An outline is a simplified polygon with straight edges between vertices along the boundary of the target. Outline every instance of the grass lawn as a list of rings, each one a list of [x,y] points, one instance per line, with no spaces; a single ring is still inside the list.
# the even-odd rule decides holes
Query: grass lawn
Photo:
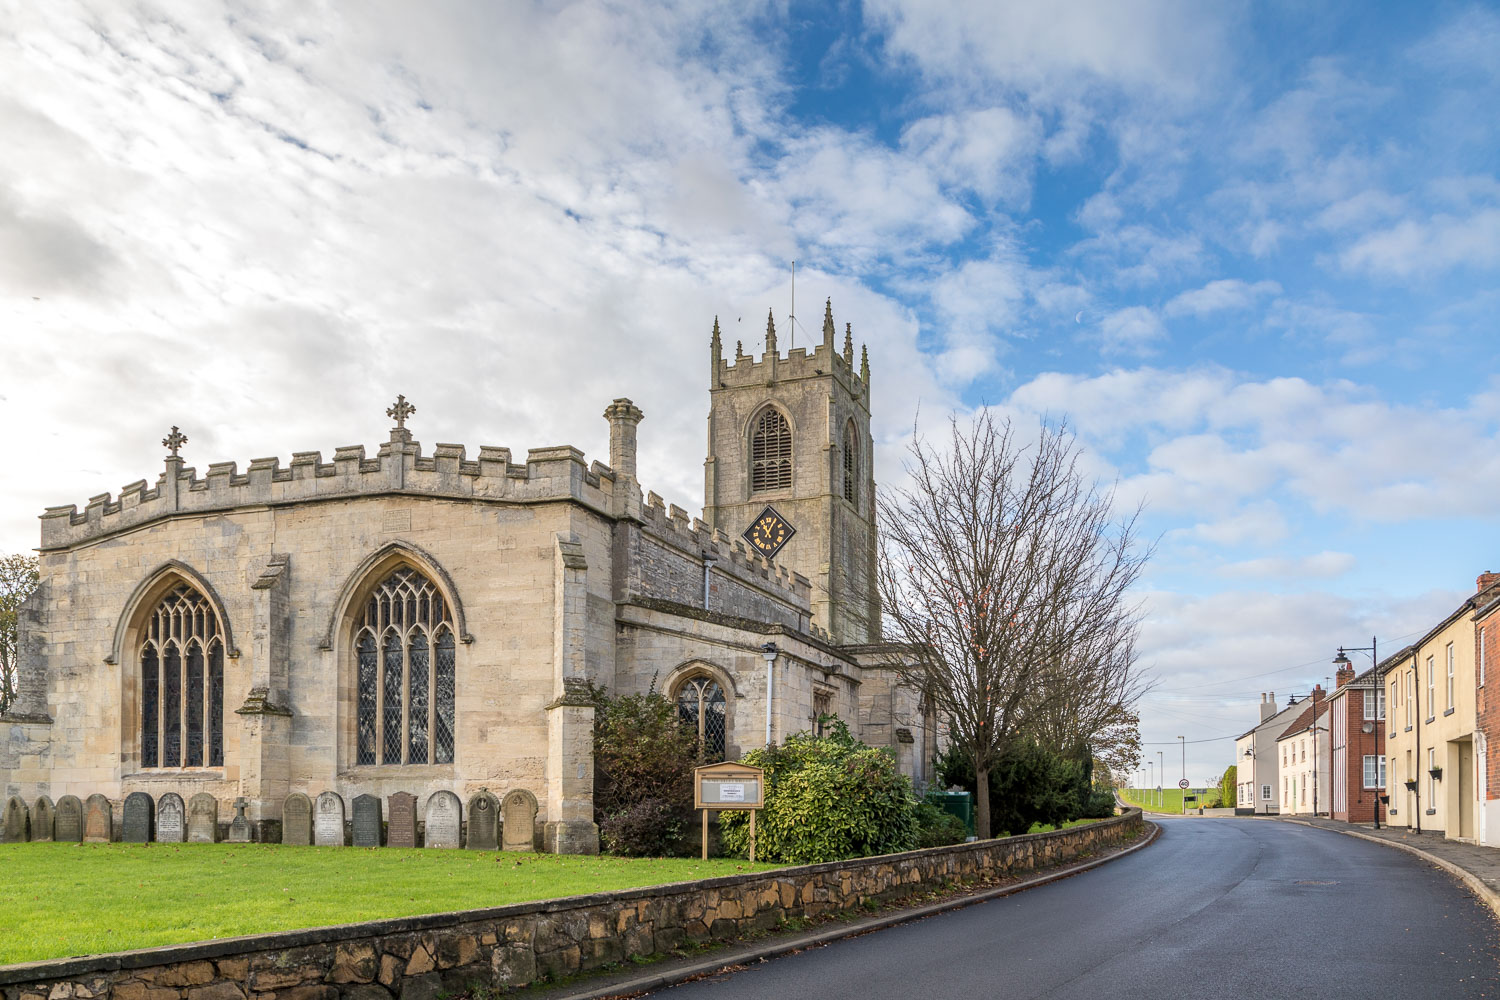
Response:
[[[1091,823],[1100,822],[1099,818],[1085,818],[1065,822],[1059,826],[1055,826],[1051,824],[1034,823],[1031,828],[1027,832],[1031,834],[1039,833],[1050,832],[1060,829],[1065,829]]]
[[[1183,790],[1176,788],[1163,788],[1158,795],[1157,789],[1121,789],[1121,795],[1127,801],[1149,811],[1180,814],[1183,812]],[[1213,807],[1218,805],[1218,788],[1212,788],[1205,793],[1203,789],[1188,789],[1185,794],[1195,794],[1199,798],[1191,805],[1195,809],[1200,806]]]
[[[268,845],[27,843],[0,845],[0,964],[102,953],[256,933],[494,906],[591,892],[712,877],[779,867],[730,859],[647,859],[412,849],[365,849]]]

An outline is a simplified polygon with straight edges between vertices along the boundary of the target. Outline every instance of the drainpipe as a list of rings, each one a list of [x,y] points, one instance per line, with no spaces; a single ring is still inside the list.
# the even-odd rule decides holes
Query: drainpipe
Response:
[[[774,666],[778,650],[774,642],[768,642],[761,647],[762,654],[766,662],[766,709],[765,732],[765,746],[770,747],[772,740],[772,727],[773,717],[772,710],[774,691]]]

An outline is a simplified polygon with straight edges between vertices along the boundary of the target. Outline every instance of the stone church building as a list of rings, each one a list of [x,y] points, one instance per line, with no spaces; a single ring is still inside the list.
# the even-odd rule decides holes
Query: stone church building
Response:
[[[0,721],[0,792],[26,800],[104,794],[115,807],[131,792],[214,795],[223,818],[241,797],[259,839],[276,840],[287,796],[415,794],[420,804],[435,793],[528,793],[537,804],[532,842],[550,852],[595,852],[590,681],[622,695],[654,688],[672,698],[714,757],[726,758],[817,725],[820,714],[835,713],[868,743],[892,748],[905,772],[923,780],[937,745],[932,712],[895,677],[892,647],[880,644],[868,358],[856,364],[849,330],[838,351],[830,306],[818,346],[780,354],[769,322],[764,355],[725,357],[717,322],[712,330],[704,507],[699,520],[639,485],[635,448],[643,411],[626,398],[608,405],[609,465],[567,446],[536,448],[519,457],[506,448],[438,444],[426,455],[406,425],[415,409],[402,398],[387,411],[396,424],[373,456],[362,445],[294,454],[288,467],[273,458],[210,464],[202,477],[178,454],[186,439],[173,427],[163,474],[76,506],[50,507],[41,518],[41,585],[22,611],[19,700]]]

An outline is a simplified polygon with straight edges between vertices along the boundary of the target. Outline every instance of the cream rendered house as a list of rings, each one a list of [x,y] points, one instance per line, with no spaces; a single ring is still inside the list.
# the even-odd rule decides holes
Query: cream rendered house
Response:
[[[1331,761],[1328,704],[1321,687],[1316,687],[1311,700],[1276,741],[1276,757],[1280,773],[1281,814],[1286,815],[1315,815],[1328,813],[1331,801],[1330,765]]]
[[[1275,814],[1281,811],[1281,772],[1277,740],[1305,709],[1306,705],[1293,699],[1278,711],[1274,692],[1262,694],[1259,709],[1261,720],[1259,724],[1236,739],[1235,756],[1238,777],[1236,811],[1241,814]]]
[[[1493,586],[1464,601],[1384,671],[1383,681],[1387,694],[1387,754],[1390,796],[1389,825],[1442,833],[1451,839],[1474,841],[1477,836],[1478,797],[1475,766],[1476,691],[1473,611],[1494,596]]]

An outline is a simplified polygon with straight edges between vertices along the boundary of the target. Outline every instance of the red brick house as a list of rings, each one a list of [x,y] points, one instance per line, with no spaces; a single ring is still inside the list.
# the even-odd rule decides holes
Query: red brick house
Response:
[[[1487,674],[1495,671],[1500,655],[1500,595],[1490,595],[1490,599],[1480,604],[1473,616],[1475,639],[1476,724],[1475,747],[1479,823],[1477,832],[1479,843],[1490,846],[1500,846],[1500,693],[1495,684],[1487,684]],[[1500,581],[1500,574],[1484,573],[1477,580],[1477,590],[1483,592],[1487,586]]]
[[[1328,697],[1331,750],[1331,818],[1353,823],[1370,823],[1379,807],[1378,796],[1384,793],[1386,774],[1384,732],[1385,692],[1374,667],[1357,675],[1352,665],[1345,661],[1336,672],[1336,690]]]

